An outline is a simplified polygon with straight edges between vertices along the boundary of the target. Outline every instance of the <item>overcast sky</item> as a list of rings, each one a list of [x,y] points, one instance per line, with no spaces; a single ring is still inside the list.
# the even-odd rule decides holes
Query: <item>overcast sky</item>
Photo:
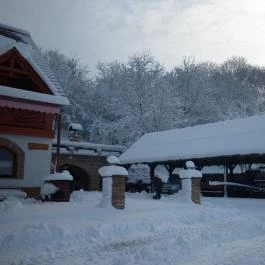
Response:
[[[149,50],[154,57],[168,68],[178,64],[184,56],[193,56],[197,61],[208,60],[220,62],[231,56],[236,55],[245,57],[249,62],[265,66],[265,0],[259,0],[135,0],[0,0],[0,22],[28,30],[37,44],[46,49],[57,49],[68,56],[80,58],[81,62],[87,65],[90,70],[94,72],[98,61],[109,62],[115,60],[126,61],[129,56]]]

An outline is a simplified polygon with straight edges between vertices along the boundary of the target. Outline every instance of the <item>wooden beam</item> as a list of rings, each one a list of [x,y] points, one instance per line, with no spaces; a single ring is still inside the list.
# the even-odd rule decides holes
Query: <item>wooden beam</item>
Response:
[[[15,74],[19,74],[28,76],[32,83],[33,83],[34,87],[38,88],[39,92],[41,92],[47,94],[52,94],[52,92],[46,83],[39,74],[31,65],[20,53],[16,48],[12,48],[11,50],[0,56],[0,64],[2,64],[9,60],[10,64],[10,68],[4,65],[0,65],[0,72],[2,71],[7,72],[9,73],[9,77],[13,78],[14,73]],[[15,63],[21,67],[21,69],[14,68],[15,64],[13,63]]]
[[[6,71],[13,74],[14,73],[26,75],[30,74],[29,73],[29,72],[25,70],[19,69],[14,68],[12,65],[9,67],[1,65],[0,66],[0,71]]]
[[[224,167],[224,182],[227,182],[228,168],[226,164]],[[228,185],[224,184],[224,197],[227,197],[227,186]]]
[[[0,76],[6,77],[10,78],[10,77],[9,73],[1,72],[1,68],[0,70]],[[14,73],[13,74],[12,79],[18,79],[19,77],[20,76]]]
[[[150,173],[151,187],[151,193],[153,193],[154,189],[154,175],[155,167],[158,165],[155,163],[149,163],[148,165],[150,169]]]
[[[0,131],[1,133],[5,133],[19,135],[36,136],[38,137],[53,138],[53,134],[52,130],[45,130],[32,128],[18,127],[10,126],[0,125]]]
[[[57,114],[57,139],[56,156],[56,172],[59,172],[60,164],[60,151],[61,135],[61,114]]]

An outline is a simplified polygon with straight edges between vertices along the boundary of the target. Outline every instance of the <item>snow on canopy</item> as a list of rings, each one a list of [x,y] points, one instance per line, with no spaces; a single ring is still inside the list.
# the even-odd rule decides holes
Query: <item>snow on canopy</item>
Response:
[[[184,128],[145,134],[119,157],[121,164],[176,160],[184,160],[209,157],[213,157],[235,155],[258,154],[265,154],[265,115],[260,115],[246,118],[213,123],[191,127]]]
[[[42,179],[45,183],[45,181],[58,180],[64,180],[73,181],[73,176],[68,172],[70,171],[65,170],[61,173],[56,173],[48,175],[42,178],[44,179]]]
[[[30,34],[26,31],[5,25],[0,23],[0,56],[15,47],[18,51],[39,75],[49,88],[53,94],[53,95],[57,96],[62,99],[61,105],[68,105],[69,101],[65,98],[65,94],[60,84],[54,74],[50,69],[48,64],[42,55],[40,50],[37,46],[32,39]]]
[[[77,149],[90,150],[105,151],[121,153],[124,149],[124,146],[113,145],[99,144],[87,142],[77,142],[66,140],[62,140],[61,143],[61,148],[68,148],[68,149],[72,147],[74,149],[79,150]],[[58,144],[57,143],[57,139],[54,139],[53,142],[54,145]],[[84,152],[83,154],[85,154]]]

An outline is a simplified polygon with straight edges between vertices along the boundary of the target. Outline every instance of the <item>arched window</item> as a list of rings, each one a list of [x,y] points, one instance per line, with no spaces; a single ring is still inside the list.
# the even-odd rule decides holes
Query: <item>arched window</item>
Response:
[[[10,139],[1,138],[0,136],[0,178],[9,178],[22,179],[24,176],[24,168],[25,156],[24,152],[15,142],[8,140]]]
[[[0,176],[3,177],[10,177],[14,176],[15,171],[16,159],[15,155],[9,150],[6,148],[0,146]]]

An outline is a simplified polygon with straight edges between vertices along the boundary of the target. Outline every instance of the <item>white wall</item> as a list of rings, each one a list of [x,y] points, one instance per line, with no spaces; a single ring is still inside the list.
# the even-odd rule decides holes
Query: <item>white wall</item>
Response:
[[[41,181],[42,177],[50,173],[50,169],[51,157],[52,139],[50,139],[39,137],[35,137],[15,135],[3,134],[0,133],[0,137],[7,139],[14,142],[24,151],[25,155],[24,178],[22,179],[16,179],[0,178],[0,187],[37,187],[41,185]],[[34,143],[49,144],[49,150],[28,150],[28,143]]]

